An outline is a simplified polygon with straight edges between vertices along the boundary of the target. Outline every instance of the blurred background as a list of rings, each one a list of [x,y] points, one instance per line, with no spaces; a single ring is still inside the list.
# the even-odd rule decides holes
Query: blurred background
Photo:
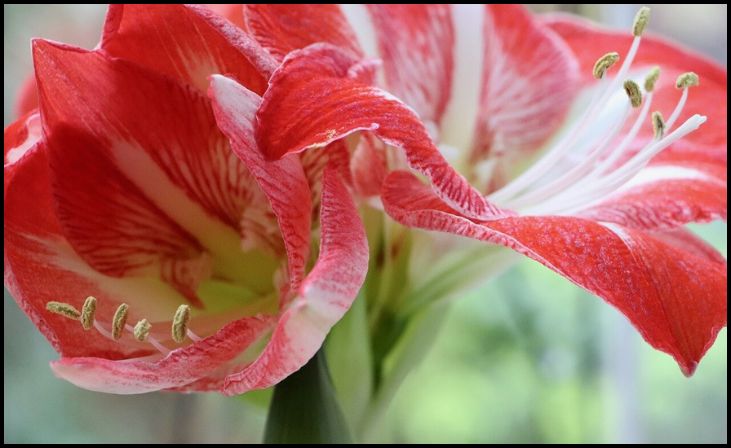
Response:
[[[378,439],[395,442],[587,443],[618,442],[688,443],[727,443],[727,330],[723,330],[692,378],[685,378],[671,358],[650,348],[618,312],[536,263],[523,259],[513,270],[455,303],[436,345],[403,384],[388,413]],[[4,310],[4,442],[28,443],[259,442],[265,419],[265,394],[243,399],[228,399],[214,394],[186,395],[160,393],[137,396],[114,396],[84,391],[54,377],[47,364],[58,356],[5,291]],[[98,41],[105,7],[94,5],[4,5],[4,125],[12,121],[12,106],[18,86],[31,71],[29,38],[39,36],[92,48]],[[651,29],[683,43],[727,65],[727,5],[652,5]],[[561,10],[581,14],[610,25],[627,28],[640,4],[624,5],[531,5],[535,11]],[[691,227],[726,256],[727,228],[725,222]]]

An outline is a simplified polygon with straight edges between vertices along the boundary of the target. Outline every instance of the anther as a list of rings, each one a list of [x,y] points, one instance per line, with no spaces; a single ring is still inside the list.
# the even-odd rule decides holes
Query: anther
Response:
[[[652,92],[659,78],[660,74],[660,68],[656,65],[650,72],[645,79],[644,86],[646,92]]]
[[[665,132],[666,126],[664,119],[659,111],[652,112],[652,123],[654,134],[655,139],[658,140],[663,137]]]
[[[79,318],[81,314],[76,308],[69,304],[60,302],[51,301],[46,304],[46,309],[51,312],[57,314],[70,318],[75,320]]]
[[[182,343],[185,339],[186,335],[187,326],[190,319],[190,307],[187,305],[180,305],[176,311],[173,319],[172,328],[172,337],[174,341],[178,343]]]
[[[152,326],[147,319],[143,319],[138,321],[134,327],[133,332],[135,339],[143,343],[147,338],[150,332]]]
[[[80,320],[84,329],[88,331],[93,327],[96,308],[96,298],[90,295],[85,301],[82,308]]]
[[[650,8],[646,7],[642,7],[636,14],[634,19],[632,31],[634,36],[638,37],[641,36],[649,21],[650,13]]]
[[[676,83],[676,88],[681,89],[697,86],[699,85],[699,79],[698,75],[693,72],[688,72],[682,74],[678,76]]]
[[[112,335],[115,340],[118,340],[121,336],[128,317],[128,306],[126,303],[122,303],[117,309],[113,317],[112,328]]]
[[[642,97],[639,86],[634,81],[630,80],[626,80],[624,83],[624,89],[628,96],[630,100],[632,107],[636,108],[640,106],[642,102]]]
[[[601,79],[609,68],[613,66],[620,58],[619,54],[616,52],[611,52],[604,55],[597,60],[593,68],[593,76],[597,79]]]

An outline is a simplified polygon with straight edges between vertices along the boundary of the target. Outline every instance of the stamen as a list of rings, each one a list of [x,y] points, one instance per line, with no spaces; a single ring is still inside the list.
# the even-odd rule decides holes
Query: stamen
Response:
[[[611,52],[604,55],[597,60],[593,68],[593,76],[597,79],[602,79],[607,70],[611,67],[618,61],[620,57],[617,52]]]
[[[537,181],[560,161],[564,158],[578,137],[583,136],[588,123],[593,117],[597,116],[601,106],[605,104],[619,85],[620,79],[625,77],[637,53],[641,40],[641,36],[635,36],[624,60],[617,74],[608,83],[601,79],[602,84],[594,93],[590,104],[576,123],[563,138],[548,149],[543,157],[512,181],[497,191],[490,194],[487,198],[494,202],[503,202],[515,196]]]
[[[642,103],[642,97],[639,86],[634,81],[630,80],[626,80],[624,83],[624,89],[628,96],[630,100],[632,107],[635,108],[639,107]]]
[[[142,319],[138,321],[134,327],[133,332],[135,339],[143,343],[147,338],[150,332],[152,326],[147,319]]]
[[[82,308],[80,320],[82,324],[83,329],[87,331],[93,327],[96,308],[96,298],[90,295],[85,301]]]
[[[663,117],[659,111],[655,111],[652,115],[652,123],[654,134],[655,139],[657,140],[661,139],[664,135],[666,127]]]
[[[660,74],[660,67],[656,66],[650,72],[645,79],[644,86],[646,92],[649,93],[653,91],[656,84],[659,78]]]
[[[172,337],[175,342],[180,343],[184,341],[186,334],[187,326],[190,319],[190,307],[187,305],[180,305],[176,311],[173,319],[172,328]]]
[[[642,35],[649,21],[650,13],[650,7],[643,7],[638,10],[635,16],[632,29],[634,36],[638,37]]]
[[[69,304],[61,302],[50,301],[46,305],[46,309],[51,312],[57,314],[76,320],[81,316],[80,312],[76,308]]]
[[[121,336],[128,317],[128,306],[126,303],[122,303],[117,309],[113,317],[112,330],[112,335],[115,340],[118,340]]]
[[[699,84],[699,78],[697,74],[693,72],[687,72],[678,76],[676,83],[676,88],[681,89],[698,86]]]
[[[682,90],[681,98],[666,123],[666,129],[670,129],[678,118],[683,109],[688,97],[689,87],[699,86],[699,79],[698,75],[692,72],[687,72],[679,76],[676,81],[676,88],[681,88]]]

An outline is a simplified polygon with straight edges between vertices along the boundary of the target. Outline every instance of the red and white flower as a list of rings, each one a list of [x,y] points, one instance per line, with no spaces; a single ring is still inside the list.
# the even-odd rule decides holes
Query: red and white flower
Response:
[[[304,365],[319,348],[331,326],[346,312],[363,282],[369,259],[364,230],[342,178],[337,157],[317,153],[265,162],[254,140],[255,115],[275,61],[250,37],[204,7],[163,5],[112,5],[109,10],[101,43],[92,51],[39,39],[32,44],[39,105],[5,130],[5,284],[17,302],[62,357],[51,364],[56,375],[90,390],[127,394],[161,390],[219,390],[229,395],[271,386]],[[307,274],[313,216],[319,230],[319,256]],[[222,72],[231,78],[216,78],[211,95],[225,91],[226,100],[212,105],[208,97],[209,75]],[[235,120],[227,115],[233,102]]]
[[[235,16],[274,57],[284,61],[272,76],[257,115],[257,142],[269,160],[323,146],[359,131],[367,134],[351,157],[354,187],[364,196],[378,192],[390,217],[407,226],[455,234],[511,248],[541,263],[618,307],[653,347],[673,355],[685,374],[690,376],[726,321],[726,259],[682,227],[685,223],[726,219],[726,71],[711,61],[658,37],[643,36],[648,10],[641,10],[632,33],[601,29],[586,21],[564,16],[535,17],[520,6],[375,5],[345,14],[335,6],[294,7],[253,5]],[[370,56],[383,60],[383,89],[373,86],[380,79]],[[611,52],[622,52],[620,63],[609,69],[616,55],[604,56],[598,68],[597,59]],[[392,152],[384,144],[404,150]],[[689,69],[697,74],[680,76]]]

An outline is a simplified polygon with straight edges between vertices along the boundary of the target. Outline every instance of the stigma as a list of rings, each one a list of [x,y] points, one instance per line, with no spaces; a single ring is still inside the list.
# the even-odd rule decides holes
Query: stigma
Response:
[[[650,17],[650,8],[643,7],[638,12],[632,25],[633,40],[624,58],[617,52],[606,53],[596,61],[592,73],[597,83],[593,91],[593,96],[588,105],[570,125],[564,135],[545,151],[544,155],[524,172],[500,189],[490,194],[488,199],[502,207],[527,215],[572,215],[601,201],[619,190],[639,173],[654,156],[700,127],[707,118],[696,113],[679,125],[674,126],[687,101],[689,89],[700,84],[699,77],[693,72],[684,73],[677,78],[675,86],[682,91],[677,104],[666,122],[660,110],[650,113],[655,87],[661,75],[660,67],[654,67],[644,74],[644,82],[639,83],[628,76]],[[651,127],[653,138],[637,138],[643,126]],[[609,71],[622,58],[622,64],[612,77]],[[625,94],[623,100],[619,95],[623,89]]]
[[[138,342],[148,343],[165,356],[172,351],[151,334],[152,326],[148,319],[142,318],[133,326],[127,323],[129,315],[129,305],[123,302],[117,307],[108,324],[101,323],[97,316],[97,299],[91,295],[85,299],[81,312],[72,305],[64,302],[51,301],[46,304],[47,311],[79,322],[84,331],[88,331],[93,328],[99,333],[111,340],[119,342],[123,339],[125,333],[129,333]],[[189,305],[183,304],[177,308],[172,320],[171,333],[173,341],[179,344],[183,344],[187,337],[194,342],[200,341],[202,338],[196,335],[189,327],[191,309]]]

